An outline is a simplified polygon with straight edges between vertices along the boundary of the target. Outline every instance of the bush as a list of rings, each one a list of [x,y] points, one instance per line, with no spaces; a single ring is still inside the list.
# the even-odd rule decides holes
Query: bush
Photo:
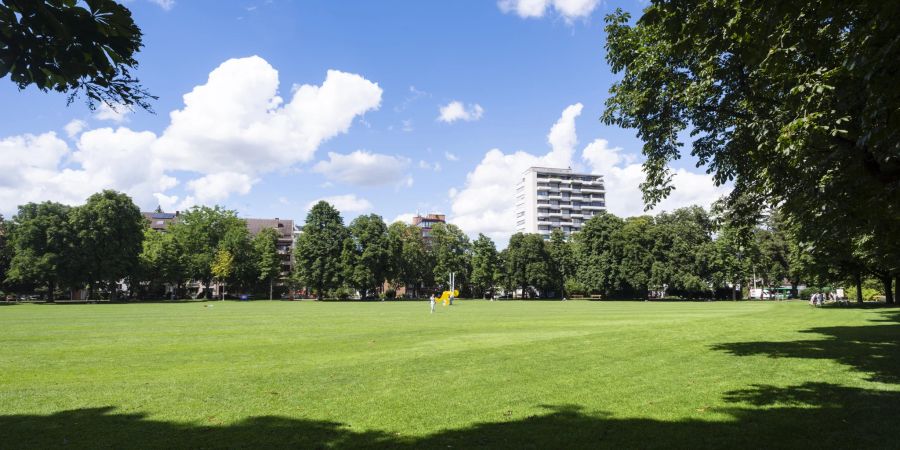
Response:
[[[395,299],[396,297],[396,290],[392,289],[388,289],[382,293],[382,297],[386,299]]]

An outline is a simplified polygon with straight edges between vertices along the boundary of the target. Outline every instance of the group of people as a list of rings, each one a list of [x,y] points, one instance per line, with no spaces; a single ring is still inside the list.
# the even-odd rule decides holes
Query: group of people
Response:
[[[833,293],[815,293],[810,296],[809,304],[812,306],[823,306],[827,302],[837,302],[843,305],[847,303],[847,300],[843,298],[839,298]]]

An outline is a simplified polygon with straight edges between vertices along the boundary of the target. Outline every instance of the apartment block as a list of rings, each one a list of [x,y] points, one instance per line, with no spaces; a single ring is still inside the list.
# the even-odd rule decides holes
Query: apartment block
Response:
[[[576,173],[571,169],[532,167],[524,172],[516,187],[515,193],[516,215],[516,231],[526,233],[537,233],[548,239],[553,229],[560,229],[568,236],[582,228],[584,222],[605,209],[605,192],[603,176],[594,174]]]

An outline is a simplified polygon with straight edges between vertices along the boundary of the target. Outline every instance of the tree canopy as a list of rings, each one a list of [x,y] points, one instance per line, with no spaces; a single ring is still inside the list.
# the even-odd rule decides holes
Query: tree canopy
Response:
[[[132,19],[131,12],[125,7],[113,0],[1,0],[0,5],[0,79],[7,75],[21,90],[33,85],[42,91],[69,92],[69,104],[82,92],[91,110],[100,102],[115,108],[139,107],[151,111],[150,100],[157,98],[146,91],[131,72],[139,66],[135,56],[142,46],[142,32]]]
[[[668,163],[681,157],[685,140],[690,141],[690,151],[718,182],[735,184],[729,201],[746,221],[757,222],[763,209],[777,208],[794,227],[799,240],[810,249],[826,249],[837,236],[850,236],[848,245],[834,250],[828,257],[836,260],[850,254],[870,271],[888,277],[900,270],[900,166],[900,88],[896,81],[900,60],[900,3],[873,0],[785,2],[762,2],[695,0],[679,2],[653,1],[636,22],[620,9],[607,17],[607,61],[622,78],[612,86],[603,121],[635,130],[644,143],[646,181],[641,185],[648,207],[656,204],[670,193],[672,176]]]
[[[309,211],[301,234],[296,244],[297,252],[295,257],[297,274],[300,281],[309,287],[315,289],[317,298],[321,300],[325,296],[325,291],[339,287],[342,278],[343,266],[341,257],[345,239],[347,238],[347,231],[343,224],[343,220],[338,210],[325,201],[319,201]]]

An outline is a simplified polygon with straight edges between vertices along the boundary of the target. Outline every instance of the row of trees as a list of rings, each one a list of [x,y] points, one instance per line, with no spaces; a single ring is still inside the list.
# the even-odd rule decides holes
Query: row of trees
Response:
[[[264,229],[253,237],[235,212],[218,207],[196,207],[182,214],[161,233],[152,229],[128,196],[109,190],[91,196],[83,206],[72,207],[50,202],[23,205],[11,221],[0,220],[0,266],[7,284],[44,287],[50,297],[63,288],[86,288],[91,299],[99,285],[115,299],[122,279],[134,297],[160,296],[169,285],[180,295],[209,296],[211,282],[218,281],[238,292],[267,292],[271,299],[275,285],[313,291],[318,298],[358,295],[364,298],[387,294],[390,286],[406,288],[413,297],[425,294],[421,289],[447,289],[449,273],[455,272],[457,286],[468,296],[496,295],[500,291],[528,298],[598,293],[607,298],[644,298],[655,294],[691,298],[736,297],[735,286],[747,287],[752,281],[762,287],[780,286],[787,279],[796,295],[799,284],[857,284],[857,298],[862,298],[862,283],[876,273],[848,275],[840,270],[843,261],[807,249],[795,227],[779,211],[766,215],[760,224],[748,226],[724,200],[709,211],[699,207],[680,208],[670,213],[623,218],[605,212],[596,216],[569,239],[556,229],[546,241],[538,234],[514,234],[501,252],[490,238],[481,233],[473,242],[453,224],[435,224],[426,240],[417,226],[400,222],[387,225],[378,214],[361,215],[345,226],[340,213],[324,200],[311,208],[294,250],[294,273],[283,273],[275,229]],[[184,292],[190,281],[198,290],[194,293]]]
[[[245,223],[234,212],[219,208],[197,207],[185,213],[163,233],[152,230],[138,208],[127,195],[107,190],[90,197],[83,206],[72,207],[54,202],[30,203],[19,207],[18,212],[10,221],[0,220],[0,280],[10,287],[22,290],[46,289],[48,298],[52,300],[63,289],[87,289],[87,298],[97,298],[96,288],[101,287],[114,300],[120,291],[120,282],[124,281],[132,296],[160,295],[165,284],[180,288],[189,280],[197,281],[207,289],[214,278],[222,282],[237,283],[241,289],[248,289],[261,283],[269,286],[269,292],[280,274],[281,264],[276,245],[278,237],[273,229],[264,230],[251,239]]]

